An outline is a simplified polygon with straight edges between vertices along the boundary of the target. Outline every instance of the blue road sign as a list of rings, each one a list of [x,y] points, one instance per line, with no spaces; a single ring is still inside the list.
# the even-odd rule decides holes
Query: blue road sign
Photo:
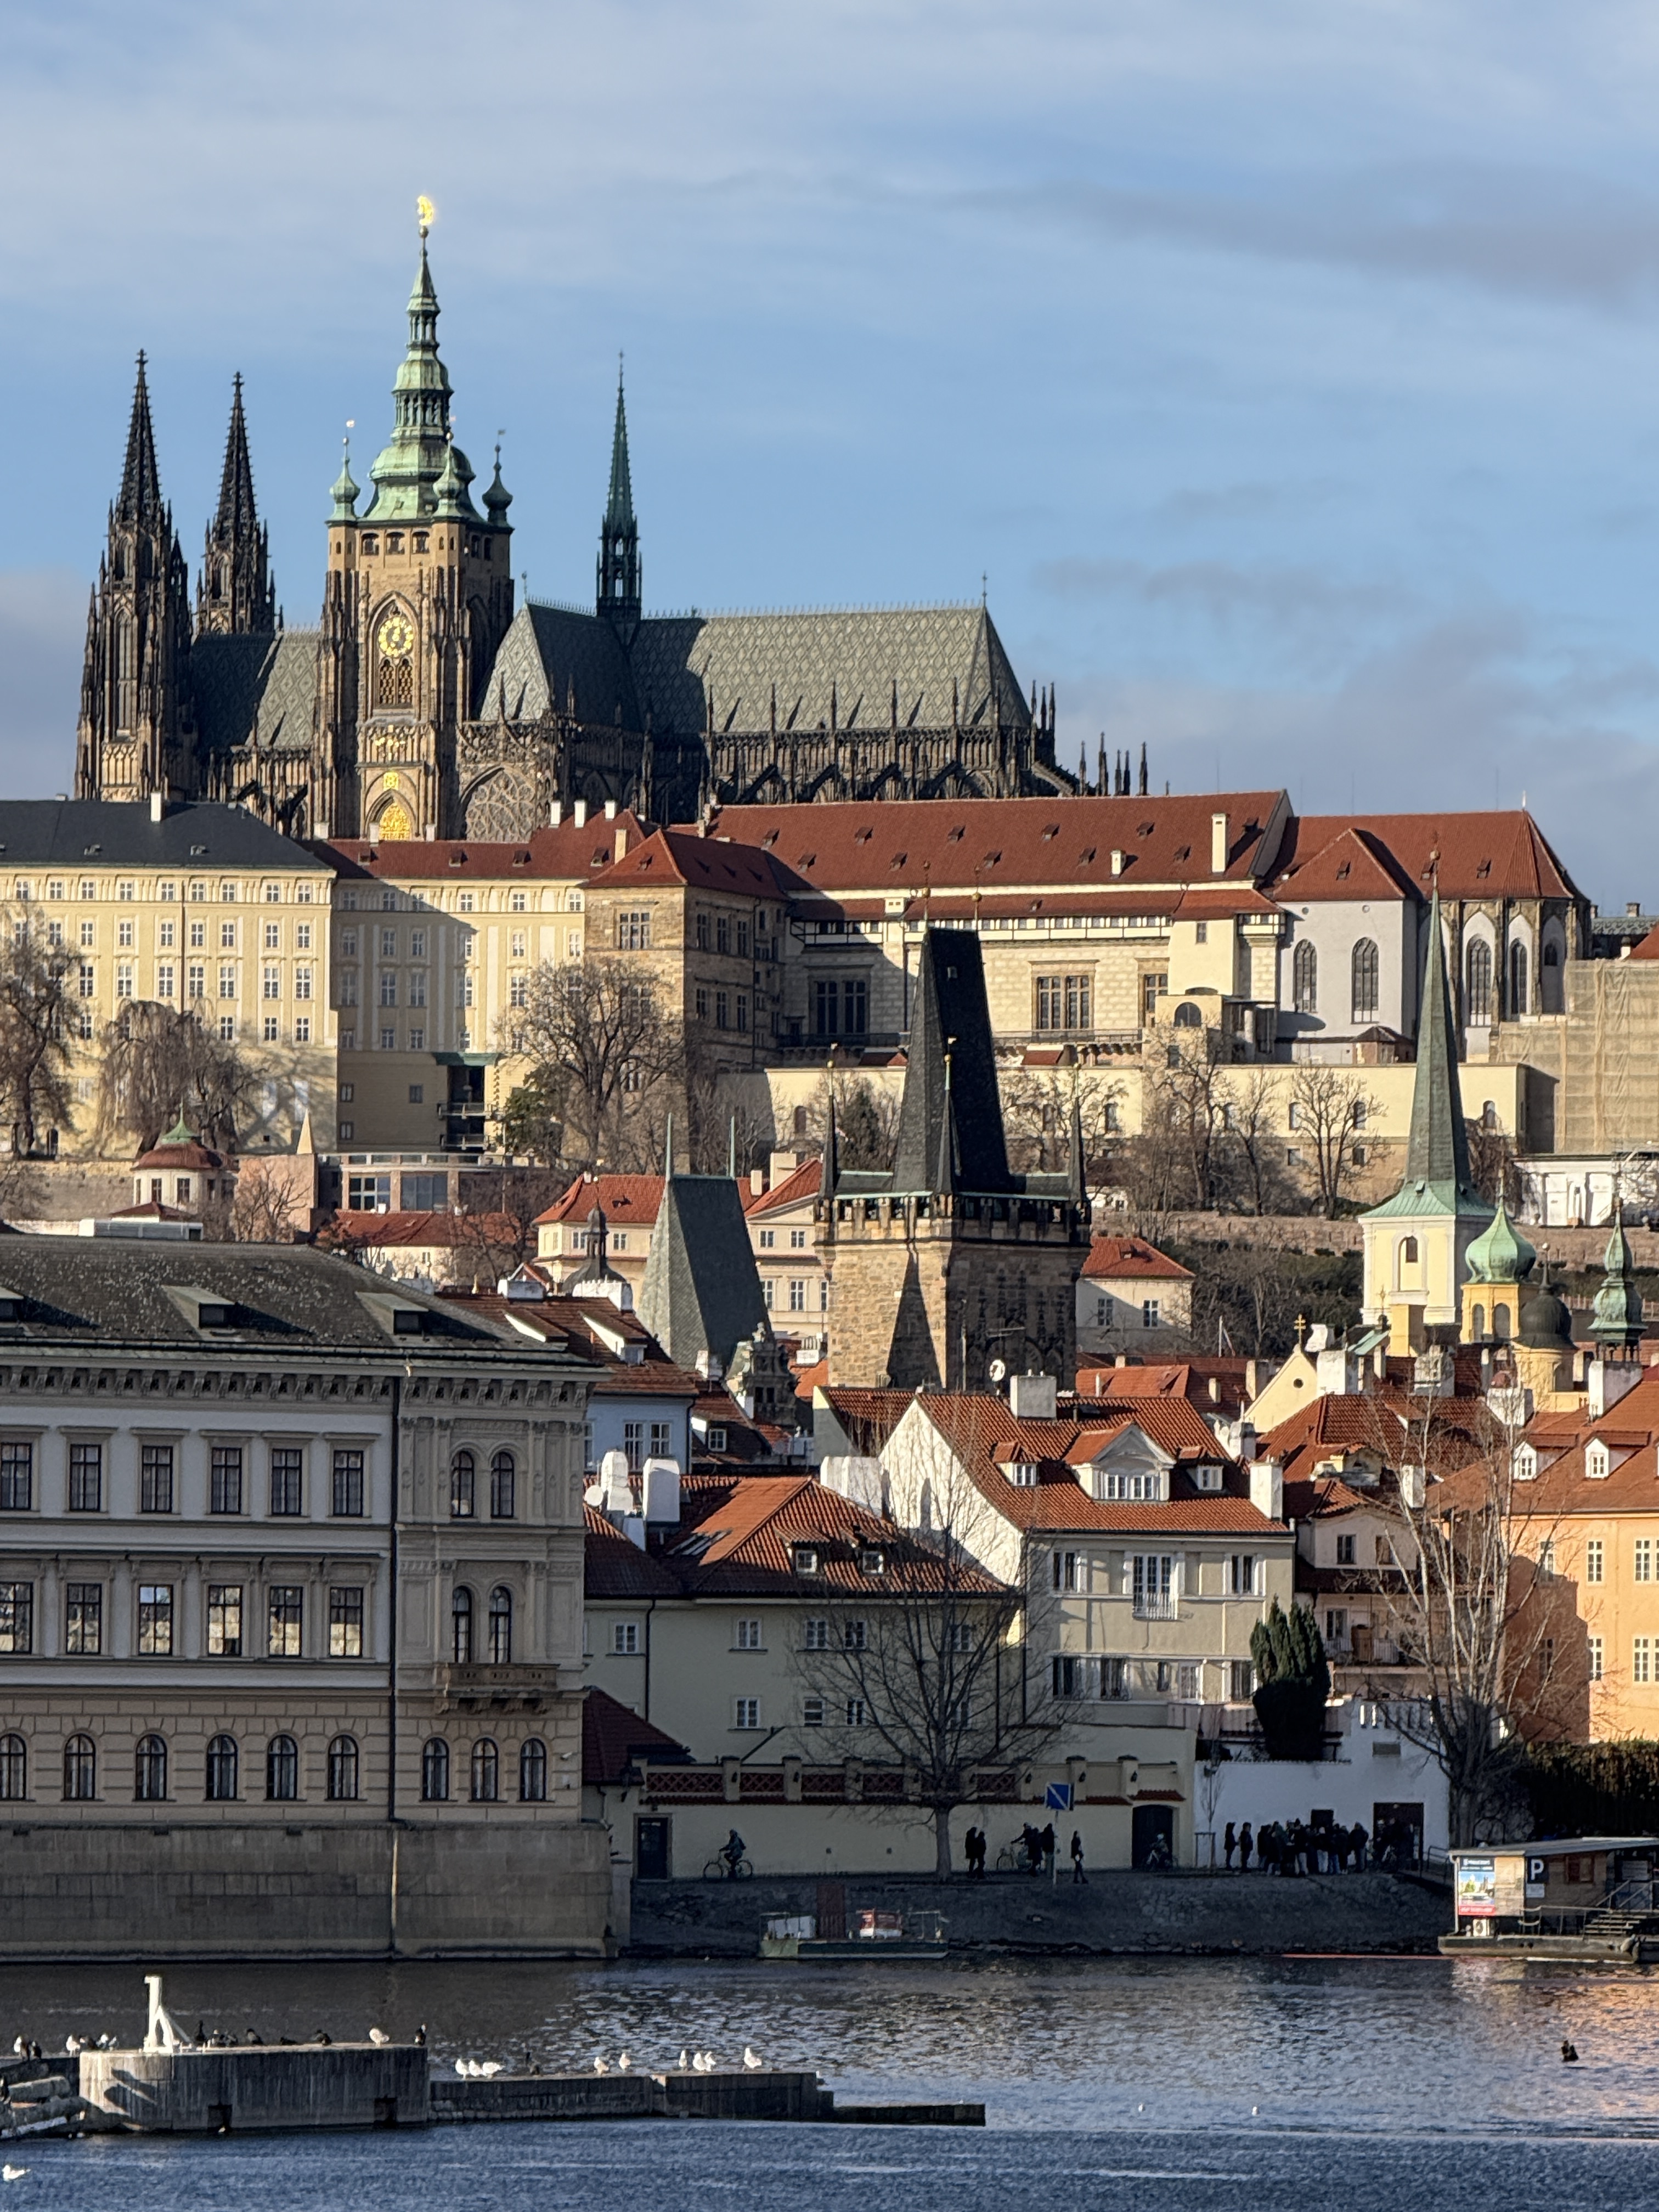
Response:
[[[1047,1785],[1045,1799],[1045,1809],[1066,1812],[1073,1809],[1073,1789],[1070,1784],[1051,1783]]]

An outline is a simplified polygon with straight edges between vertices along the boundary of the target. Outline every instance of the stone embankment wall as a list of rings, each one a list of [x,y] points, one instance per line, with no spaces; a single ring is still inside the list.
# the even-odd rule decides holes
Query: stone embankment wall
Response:
[[[1077,1887],[1062,1864],[1058,1883],[1028,1875],[991,1876],[979,1882],[849,1879],[844,1885],[846,1910],[878,1906],[944,1914],[951,1948],[1113,1954],[1254,1954],[1430,1951],[1452,1923],[1450,1896],[1442,1890],[1377,1873],[1301,1877],[1097,1872]],[[754,1956],[766,1917],[814,1912],[817,1887],[811,1880],[635,1883],[630,1950],[635,1955]]]
[[[1261,1216],[1182,1212],[1157,1217],[1134,1216],[1134,1231],[1163,1245],[1261,1244],[1291,1252],[1359,1253],[1364,1244],[1358,1219],[1351,1218],[1328,1220],[1317,1216]],[[1580,1228],[1522,1224],[1522,1231],[1535,1246],[1547,1246],[1552,1269],[1565,1267],[1575,1272],[1601,1268],[1611,1231],[1607,1226]],[[1659,1232],[1632,1225],[1626,1231],[1638,1270],[1659,1269]],[[1102,1214],[1094,1224],[1097,1234],[1116,1233],[1112,1218]]]
[[[605,1831],[593,1824],[559,1826],[478,1821],[462,1826],[190,1826],[16,1825],[0,1844],[0,1955],[13,1960],[169,1960],[604,1956],[608,1949],[611,1881]]]

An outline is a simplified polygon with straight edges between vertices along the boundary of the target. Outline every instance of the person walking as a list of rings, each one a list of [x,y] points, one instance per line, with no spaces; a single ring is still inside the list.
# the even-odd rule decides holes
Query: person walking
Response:
[[[1086,1886],[1086,1877],[1084,1869],[1085,1853],[1080,1832],[1074,1830],[1070,1844],[1070,1856],[1072,1863],[1073,1885]]]
[[[1238,1847],[1238,1841],[1233,1823],[1230,1820],[1226,1825],[1224,1835],[1224,1861],[1226,1870],[1231,1871],[1234,1854]]]
[[[1247,1820],[1241,1825],[1238,1836],[1238,1848],[1240,1858],[1240,1872],[1248,1872],[1254,1846],[1252,1824]]]

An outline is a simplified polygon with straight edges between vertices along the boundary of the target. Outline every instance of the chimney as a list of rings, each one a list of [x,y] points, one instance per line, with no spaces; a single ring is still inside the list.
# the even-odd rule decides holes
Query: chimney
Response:
[[[625,824],[619,824],[615,830],[614,840],[614,859],[619,862],[626,856],[629,848],[628,830]]]
[[[768,1172],[768,1188],[781,1182],[800,1164],[799,1154],[793,1150],[773,1148],[769,1153]]]
[[[576,827],[580,828],[586,824],[587,811],[587,802],[584,799],[579,799],[574,802],[573,811],[573,819]]]
[[[1249,1464],[1250,1499],[1253,1505],[1267,1518],[1276,1521],[1283,1518],[1283,1466],[1281,1462],[1272,1459],[1253,1460]]]
[[[1010,1381],[1009,1403],[1011,1412],[1016,1419],[1053,1419],[1056,1417],[1057,1382],[1052,1376],[1031,1373],[1013,1376]]]
[[[1221,875],[1226,872],[1230,842],[1227,814],[1220,811],[1212,814],[1212,855],[1211,866],[1212,874]]]
[[[1629,918],[1639,918],[1642,912],[1642,907],[1639,900],[1626,901],[1626,913]]]
[[[605,818],[608,821],[615,820],[617,811],[617,802],[614,799],[605,801]]]
[[[1111,872],[1114,877],[1119,877],[1122,874],[1124,866],[1124,854],[1121,848],[1113,848],[1111,854]]]
[[[757,1196],[763,1194],[768,1187],[765,1170],[752,1168],[749,1172],[749,1184],[751,1195]]]
[[[159,823],[163,820],[165,813],[165,795],[159,788],[150,793],[150,818],[153,823]]]
[[[556,828],[561,825],[563,814],[563,801],[556,799],[551,802],[550,811],[550,826]]]

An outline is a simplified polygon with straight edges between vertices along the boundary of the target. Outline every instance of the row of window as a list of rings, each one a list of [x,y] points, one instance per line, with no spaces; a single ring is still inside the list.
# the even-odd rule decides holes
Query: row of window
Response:
[[[155,950],[170,954],[180,949],[178,935],[179,925],[170,919],[162,919],[155,924]],[[222,952],[237,952],[240,948],[240,925],[233,920],[219,924],[217,947]],[[187,923],[185,950],[206,951],[209,942],[209,923],[198,921]],[[137,921],[123,919],[116,923],[116,951],[137,951]],[[260,929],[263,950],[269,953],[282,951],[282,924],[266,921]],[[295,951],[307,954],[313,950],[313,923],[307,921],[294,925]],[[78,924],[78,947],[82,950],[96,949],[96,923],[86,919]],[[54,949],[66,948],[66,925],[54,920],[46,922],[47,944]]]
[[[1655,1549],[1653,1538],[1639,1538],[1633,1543],[1632,1562],[1632,1579],[1638,1583],[1651,1583],[1655,1578]],[[1587,1583],[1601,1584],[1605,1578],[1605,1549],[1602,1539],[1593,1538],[1587,1540],[1584,1553],[1584,1578]]]
[[[74,896],[82,902],[96,902],[102,895],[96,878],[78,878],[72,896],[69,887],[70,879],[51,876],[38,890],[35,878],[16,878],[13,896],[24,904],[41,895],[51,902]],[[240,879],[191,878],[186,884],[183,897],[191,904],[208,903],[215,896],[221,903],[239,903],[243,896]],[[159,879],[151,890],[134,878],[116,880],[114,894],[117,902],[131,902],[152,898],[164,904],[177,902],[181,896],[177,879]],[[265,878],[254,896],[266,904],[282,904],[284,894],[282,881]],[[307,905],[314,903],[314,886],[308,881],[295,882],[292,893],[294,903]]]
[[[832,1701],[839,1721],[850,1729],[870,1725],[870,1710],[866,1700],[857,1695],[831,1701],[821,1696],[807,1696],[801,1700],[800,1725],[812,1729],[827,1726]],[[734,1699],[732,1728],[741,1730],[758,1730],[766,1725],[763,1717],[763,1700],[757,1697],[740,1697]],[[966,1720],[965,1700],[959,1708],[961,1717]]]
[[[1632,1638],[1630,1681],[1635,1686],[1648,1686],[1659,1683],[1659,1638],[1644,1636]],[[1604,1639],[1597,1635],[1587,1638],[1588,1677],[1592,1683],[1605,1680]],[[1553,1656],[1553,1639],[1547,1639],[1545,1652],[1540,1657],[1545,1675],[1551,1671],[1549,1661]]]
[[[394,1052],[399,1049],[398,1029],[393,1024],[382,1024],[377,1030],[366,1030],[362,1048],[369,1050],[376,1042],[381,1051]],[[414,1025],[408,1030],[405,1049],[417,1054],[427,1049],[425,1025]],[[359,1048],[356,1029],[343,1026],[339,1033],[340,1051],[349,1054]],[[337,1133],[342,1143],[349,1143],[355,1130],[355,1123],[349,1120],[340,1122]],[[465,1027],[458,1032],[457,1042],[460,1049],[468,1049],[470,1033]],[[422,1103],[417,1098],[411,1097],[410,1103]]]
[[[501,1759],[499,1747],[489,1738],[475,1741],[469,1759],[470,1799],[474,1803],[497,1802],[501,1796]],[[432,1737],[422,1747],[422,1798],[428,1802],[446,1802],[451,1796],[451,1747],[443,1737]],[[521,1802],[542,1802],[546,1801],[548,1766],[546,1745],[540,1739],[530,1738],[520,1746],[518,1797]]]
[[[1376,943],[1367,939],[1355,943],[1350,958],[1350,1018],[1357,1023],[1376,1020],[1380,1004],[1380,957]],[[1304,939],[1296,945],[1292,957],[1292,1005],[1296,1012],[1312,1015],[1319,1011],[1318,954],[1313,942]]]
[[[641,1473],[647,1457],[667,1458],[674,1455],[672,1422],[632,1420],[623,1424],[623,1445],[630,1474]],[[585,1470],[591,1473],[598,1467],[592,1423],[587,1422],[584,1426]]]
[[[361,975],[358,968],[348,966],[336,969],[336,1006],[352,1009],[360,1004]],[[428,1004],[428,971],[422,967],[409,970],[404,1002],[410,1009],[425,1010]],[[399,970],[386,967],[377,971],[377,1003],[383,1007],[397,1007],[400,1002]],[[474,1003],[474,981],[471,969],[462,969],[457,972],[457,1005],[465,1008]]]
[[[511,1591],[504,1586],[496,1586],[490,1593],[485,1621],[487,1638],[484,1647],[490,1665],[503,1666],[512,1662],[514,1601]],[[452,1661],[457,1664],[471,1664],[475,1658],[475,1602],[473,1592],[465,1585],[457,1585],[452,1595]]]
[[[378,894],[364,894],[364,907],[392,913],[406,908],[412,911],[443,907],[442,894],[399,893],[395,888],[383,887]],[[583,911],[585,896],[580,888],[572,887],[563,896],[562,902],[557,893],[550,894],[549,910]],[[338,910],[355,913],[359,908],[359,894],[355,886],[339,889],[336,902]],[[507,910],[519,915],[530,908],[529,895],[523,890],[514,890],[507,894]],[[470,914],[477,910],[477,896],[471,889],[461,889],[455,897],[457,911]]]
[[[1177,1601],[1181,1595],[1195,1596],[1200,1594],[1187,1588],[1182,1554],[1129,1554],[1126,1561],[1123,1589],[1107,1594],[1132,1595],[1136,1614],[1150,1618],[1176,1618]],[[1263,1594],[1266,1560],[1263,1556],[1247,1553],[1227,1556],[1224,1565],[1223,1595],[1255,1598]],[[1055,1550],[1050,1555],[1051,1588],[1057,1592],[1082,1592],[1090,1587],[1090,1555],[1080,1552]]]
[[[745,958],[750,956],[750,925],[746,916],[736,916],[722,912],[711,916],[707,909],[697,911],[693,921],[696,949]],[[647,927],[647,944],[648,940],[649,914],[629,918],[635,921],[643,919]]]
[[[1172,1696],[1185,1701],[1197,1701],[1203,1693],[1205,1662],[1175,1660],[1138,1661],[1105,1655],[1058,1655],[1051,1660],[1051,1692],[1056,1699],[1124,1699],[1138,1695]],[[1229,1701],[1243,1703],[1252,1697],[1256,1682],[1251,1661],[1225,1661]]]
[[[242,1749],[234,1735],[220,1732],[206,1746],[203,1794],[206,1802],[235,1802],[241,1796]],[[164,1735],[154,1732],[139,1738],[134,1752],[133,1797],[140,1804],[167,1802],[170,1793],[170,1748]],[[91,1802],[98,1796],[98,1750],[92,1736],[80,1733],[67,1739],[63,1749],[62,1795],[64,1802]],[[300,1797],[300,1753],[295,1738],[278,1733],[264,1747],[264,1796],[268,1802],[295,1802]],[[328,1744],[325,1794],[331,1802],[355,1802],[360,1796],[362,1763],[359,1744],[352,1735],[342,1734]],[[0,1801],[21,1802],[29,1797],[28,1747],[22,1735],[0,1735]],[[475,1741],[470,1755],[471,1798],[476,1803],[500,1800],[500,1750],[491,1739]],[[544,1741],[532,1737],[520,1747],[518,1796],[522,1802],[544,1802],[547,1796],[548,1752]],[[426,1802],[445,1802],[450,1796],[450,1747],[443,1738],[432,1738],[422,1747],[422,1796]]]
[[[1140,1321],[1144,1329],[1158,1329],[1162,1324],[1161,1301],[1154,1298],[1142,1300],[1140,1306]],[[1110,1325],[1110,1310],[1113,1301],[1108,1295],[1097,1297],[1096,1327],[1104,1329]]]
[[[868,1648],[868,1621],[856,1618],[833,1622],[826,1618],[807,1618],[802,1624],[802,1647],[808,1651],[863,1651]],[[733,1620],[732,1649],[741,1651],[766,1650],[763,1618],[745,1615]],[[612,1621],[611,1656],[637,1656],[642,1650],[641,1624],[636,1620],[625,1619]],[[947,1648],[955,1654],[968,1654],[975,1648],[976,1632],[971,1622],[951,1623]]]
[[[789,1249],[798,1250],[807,1249],[808,1233],[805,1228],[791,1228],[788,1232]],[[769,1250],[776,1248],[776,1231],[770,1229],[762,1229],[757,1236],[760,1249]]]
[[[172,1514],[178,1510],[179,1482],[175,1445],[170,1443],[142,1443],[139,1454],[138,1511],[146,1514]],[[105,1510],[106,1458],[102,1442],[70,1442],[69,1448],[66,1508],[71,1513],[97,1513]],[[244,1448],[228,1444],[210,1447],[207,1510],[213,1516],[240,1516],[248,1510]],[[269,1515],[273,1517],[304,1517],[306,1452],[304,1446],[269,1447]],[[31,1440],[0,1440],[0,1512],[27,1512],[33,1509],[35,1495],[34,1445]],[[356,1518],[365,1514],[365,1454],[362,1449],[341,1447],[332,1452],[330,1504],[333,1517]],[[511,1478],[509,1468],[507,1489],[510,1517]]]
[[[793,1278],[787,1279],[787,1310],[799,1314],[807,1310],[809,1303],[809,1279]],[[782,1279],[768,1274],[762,1279],[763,1301],[768,1311],[777,1310],[777,1291]],[[817,1304],[818,1311],[827,1311],[829,1308],[830,1284],[826,1275],[817,1279],[818,1295]]]
[[[64,1585],[63,1651],[68,1656],[100,1656],[105,1649],[106,1587],[100,1581],[70,1581]],[[133,1645],[138,1656],[173,1656],[177,1620],[176,1586],[170,1583],[139,1583],[136,1587]],[[251,1656],[244,1644],[245,1584],[212,1582],[205,1584],[205,1647],[208,1656],[230,1658]],[[303,1656],[304,1585],[272,1583],[266,1586],[265,1656],[277,1659]],[[364,1649],[365,1591],[363,1585],[334,1585],[328,1589],[328,1656],[332,1658],[361,1658]],[[19,1656],[34,1651],[37,1614],[35,1585],[31,1580],[0,1582],[0,1654]],[[510,1600],[506,1633],[510,1645]]]

